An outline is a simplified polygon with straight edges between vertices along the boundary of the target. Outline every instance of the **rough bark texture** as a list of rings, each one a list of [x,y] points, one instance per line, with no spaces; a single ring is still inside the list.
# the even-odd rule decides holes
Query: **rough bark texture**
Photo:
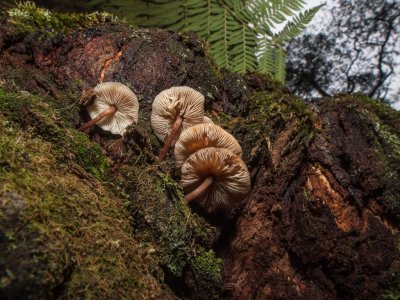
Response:
[[[266,78],[255,74],[244,76],[217,71],[196,36],[159,30],[138,29],[100,17],[69,19],[64,16],[63,27],[51,33],[30,19],[18,18],[3,20],[0,34],[0,298],[121,298],[260,299],[398,299],[400,285],[398,232],[400,215],[400,114],[361,95],[342,95],[313,106],[306,104]],[[152,132],[149,120],[152,100],[161,90],[177,85],[187,85],[201,91],[206,97],[208,116],[233,134],[243,146],[243,157],[251,172],[252,190],[248,200],[234,211],[208,215],[194,204],[189,208],[183,197],[171,157],[160,165],[155,157],[161,146]],[[89,139],[76,130],[89,118],[79,101],[83,93],[102,81],[119,81],[131,87],[140,99],[140,121],[122,137],[109,134],[96,127],[90,130]]]
[[[223,260],[224,282],[224,297],[231,299],[253,298],[259,299],[376,299],[383,295],[396,298],[396,292],[382,292],[390,285],[394,290],[398,289],[399,264],[398,257],[399,185],[399,113],[374,103],[365,97],[344,95],[335,100],[327,100],[316,107],[308,122],[294,113],[291,120],[283,118],[276,130],[268,124],[272,134],[268,135],[269,155],[264,158],[256,177],[249,201],[237,215],[234,224],[226,229],[228,237],[220,247]],[[312,139],[307,138],[308,130],[314,134]]]

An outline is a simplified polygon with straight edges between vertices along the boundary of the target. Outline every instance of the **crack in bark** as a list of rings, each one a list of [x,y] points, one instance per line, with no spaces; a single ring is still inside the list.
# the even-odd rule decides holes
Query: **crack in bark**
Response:
[[[99,78],[99,83],[102,83],[104,79],[106,73],[109,68],[110,64],[114,61],[116,63],[117,63],[123,52],[121,48],[114,56],[114,57],[107,59],[104,64]]]

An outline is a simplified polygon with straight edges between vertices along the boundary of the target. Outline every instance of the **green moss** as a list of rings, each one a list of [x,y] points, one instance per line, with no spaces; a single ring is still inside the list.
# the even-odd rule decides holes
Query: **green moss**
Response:
[[[106,203],[110,201],[102,185],[97,180],[106,181],[114,194],[118,197],[123,208],[129,203],[128,207],[134,217],[130,222],[139,241],[154,250],[154,264],[149,264],[158,279],[165,278],[168,283],[173,278],[178,278],[187,283],[187,288],[197,293],[202,283],[194,280],[187,280],[188,277],[203,278],[199,272],[205,273],[204,269],[193,270],[192,261],[211,248],[215,234],[215,229],[207,224],[203,219],[192,213],[183,197],[183,192],[171,173],[173,167],[167,162],[162,165],[154,165],[152,150],[158,148],[151,127],[147,124],[139,123],[134,132],[136,142],[132,149],[136,154],[128,164],[122,166],[118,173],[111,178],[109,161],[98,144],[91,142],[86,135],[74,130],[65,115],[65,110],[62,106],[74,108],[67,113],[71,116],[77,113],[76,104],[65,98],[63,104],[53,98],[37,96],[28,93],[20,94],[6,92],[0,89],[0,104],[4,107],[2,123],[5,132],[9,131],[13,137],[19,132],[25,132],[31,141],[40,145],[37,151],[23,145],[21,152],[16,151],[14,140],[2,143],[2,153],[13,152],[14,156],[1,158],[0,163],[6,167],[8,176],[4,179],[10,190],[27,197],[24,191],[36,190],[46,201],[35,204],[26,211],[41,211],[47,217],[40,216],[41,222],[32,221],[28,227],[45,242],[53,229],[45,224],[49,222],[65,229],[62,236],[55,235],[64,242],[74,243],[67,234],[76,234],[80,226],[86,227],[81,221],[88,218],[94,222],[87,226],[97,231],[105,230],[109,223],[120,219],[117,214],[106,221],[96,219],[104,216],[104,211],[94,214],[88,212],[89,203]],[[76,253],[86,253],[87,267],[80,272],[74,270],[66,284],[72,292],[89,298],[82,286],[85,280],[86,273],[92,277],[102,273],[104,268],[113,270],[118,261],[112,256],[104,254],[91,256],[93,249],[76,247],[69,251]],[[70,258],[65,261],[57,256],[49,258],[49,253],[42,258],[68,270],[77,263]],[[33,157],[39,154],[42,165],[34,165],[30,170],[20,169],[27,156],[23,149]],[[218,294],[221,283],[220,278],[214,277],[207,281],[209,295]],[[60,282],[60,271],[48,276],[55,282]],[[118,238],[112,238],[108,245],[118,247]],[[110,286],[95,286],[105,293]],[[105,195],[100,196],[92,189],[100,188]],[[43,175],[38,173],[43,168],[47,169]],[[39,281],[46,286],[54,283]],[[76,177],[81,178],[81,187],[76,180]],[[47,273],[49,266],[41,261],[45,268]],[[119,277],[110,271],[110,276]],[[159,266],[164,270],[165,275],[160,271]],[[39,177],[36,187],[35,177]],[[80,203],[84,208],[76,207]],[[46,150],[38,151],[46,146]],[[15,182],[11,184],[11,176]],[[50,185],[49,190],[44,189]],[[42,248],[47,249],[47,244]]]
[[[86,135],[80,133],[74,132],[71,140],[73,144],[71,146],[71,151],[75,156],[76,161],[87,171],[95,176],[99,180],[104,180],[108,179],[110,172],[110,165],[108,159],[104,154],[100,146],[90,141]]]
[[[391,107],[389,105],[373,99],[361,94],[355,94],[351,95],[346,95],[342,97],[339,101],[344,101],[349,100],[353,102],[353,105],[361,105],[372,112],[386,125],[390,126],[398,132],[400,131],[400,111],[397,111]]]
[[[46,36],[51,36],[61,32],[64,33],[83,28],[93,25],[106,22],[117,21],[117,18],[108,13],[101,13],[97,12],[89,14],[78,14],[74,13],[68,14],[51,12],[48,10],[43,8],[37,7],[35,3],[30,1],[18,3],[16,7],[9,10],[8,9],[7,16],[8,14],[7,23],[15,27],[19,33],[26,33],[33,32],[40,33]]]
[[[384,205],[386,214],[393,220],[400,220],[400,188],[399,184],[400,180],[400,113],[389,106],[360,94],[352,95],[343,94],[330,104],[334,107],[338,105],[346,107],[346,112],[350,117],[368,141],[374,151],[375,157],[373,161],[375,171],[381,173],[374,177],[379,181],[381,186],[386,186],[378,200]]]
[[[192,213],[183,198],[183,192],[177,183],[171,178],[169,174],[161,172],[155,166],[149,166],[145,167],[125,167],[123,174],[129,174],[127,181],[127,185],[136,190],[128,192],[131,196],[131,208],[135,216],[134,225],[144,241],[154,243],[160,252],[160,263],[176,276],[180,277],[186,264],[188,263],[192,255],[192,250],[189,246],[195,242],[195,236],[194,232],[203,227],[208,228],[202,232],[211,235],[215,232],[207,224]]]
[[[395,300],[400,299],[400,271],[397,271],[389,275],[391,277],[387,279],[385,286],[387,290],[383,293],[381,298],[387,300]]]
[[[12,126],[13,124],[29,132],[34,137],[39,137],[45,141],[50,142],[56,158],[58,162],[64,164],[73,160],[77,162],[80,166],[100,180],[105,180],[109,177],[110,166],[107,158],[100,147],[96,143],[90,142],[87,136],[74,130],[67,130],[69,124],[63,120],[65,110],[57,108],[60,104],[49,97],[43,97],[26,94],[6,93],[0,89],[0,103],[4,110],[6,126]]]
[[[352,100],[356,99],[356,101],[361,102],[365,106],[368,111],[368,116],[374,121],[374,128],[380,139],[379,141],[383,147],[382,151],[389,166],[395,166],[400,160],[400,113],[387,105],[360,95],[354,96]],[[387,175],[392,177],[393,170]],[[362,113],[366,114],[364,109]]]
[[[42,298],[53,297],[57,289],[62,286],[59,292],[63,297],[84,298],[113,298],[116,294],[123,298],[168,297],[154,278],[148,275],[152,267],[156,268],[156,262],[149,257],[146,249],[133,239],[128,214],[121,203],[93,177],[86,173],[74,158],[69,159],[68,164],[61,165],[57,163],[59,154],[50,141],[46,141],[39,136],[32,135],[32,131],[23,130],[14,124],[10,124],[4,116],[0,115],[0,202],[2,203],[0,211],[0,222],[1,232],[6,232],[0,261],[1,269],[6,271],[0,273],[0,293],[15,292],[17,286],[23,284],[19,291],[19,296],[31,293]]]
[[[400,272],[398,267],[396,268],[398,269],[393,272],[389,272],[389,274],[385,284],[385,291],[382,295],[382,299],[389,300],[395,300],[400,299]],[[397,251],[399,257],[400,255],[400,239],[398,239],[397,244]]]
[[[219,299],[219,294],[218,292],[222,284],[221,272],[221,268],[222,260],[216,257],[213,251],[204,251],[196,256],[192,261],[193,269],[195,273],[196,280],[202,284],[201,288],[205,290],[214,291],[216,292],[212,296],[207,299]]]
[[[382,178],[385,182],[388,188],[384,192],[385,196],[385,200],[388,205],[390,213],[400,218],[400,188],[398,184],[400,181],[400,135],[393,132],[393,129],[379,120],[375,120],[375,130],[379,137],[379,144],[375,148],[375,152],[377,156],[377,160],[380,164],[382,170],[384,170]]]
[[[165,272],[166,283],[178,277],[183,283],[188,276],[200,276],[191,266],[193,260],[197,257],[198,253],[202,253],[211,247],[215,234],[215,229],[206,223],[203,219],[192,213],[183,197],[182,189],[163,166],[147,165],[133,165],[124,167],[121,171],[125,176],[116,180],[123,182],[126,189],[124,193],[130,195],[130,208],[134,217],[133,224],[137,237],[143,242],[155,249],[159,264]],[[186,288],[195,291],[201,289],[200,282],[189,280]],[[208,293],[215,293],[219,290],[221,282],[212,280],[214,284]]]
[[[291,134],[293,140],[290,147],[286,148],[286,152],[300,145],[306,146],[314,136],[314,131],[312,119],[313,117],[312,112],[306,104],[301,100],[281,90],[276,90],[269,92],[264,92],[256,93],[252,96],[249,116],[245,119],[236,117],[234,118],[221,113],[214,120],[234,135],[241,144],[243,149],[243,154],[245,161],[249,164],[256,163],[261,155],[268,155],[271,149],[269,147],[277,138],[281,132],[291,126],[295,128]]]
[[[309,118],[311,113],[309,107],[301,99],[286,93],[280,90],[277,90],[273,92],[265,92],[257,93],[253,96],[252,101],[251,114],[259,113],[263,116],[273,119],[278,117],[286,121],[290,121],[295,117],[299,119]]]

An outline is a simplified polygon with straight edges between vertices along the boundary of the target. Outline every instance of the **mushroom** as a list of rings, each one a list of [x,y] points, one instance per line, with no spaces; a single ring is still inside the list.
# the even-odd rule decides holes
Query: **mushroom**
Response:
[[[208,147],[225,148],[231,151],[235,154],[241,157],[242,153],[241,147],[235,138],[229,133],[217,125],[208,123],[201,123],[193,126],[183,131],[175,145],[174,151],[176,167],[180,169],[183,164],[190,155],[199,150]]]
[[[233,207],[245,198],[248,194],[250,190],[250,176],[246,166],[239,156],[227,149],[210,147],[198,151],[191,155],[182,166],[182,173],[181,184],[186,194],[185,198],[188,202],[196,199],[209,212],[215,211],[216,209],[226,207]]]
[[[151,123],[156,135],[160,140],[164,141],[164,145],[159,154],[158,158],[161,162],[165,157],[169,148],[173,145],[181,130],[203,122],[204,114],[204,96],[197,91],[189,87],[183,86],[173,87],[163,91],[157,95],[152,105]]]
[[[213,124],[215,123],[209,118],[205,116],[204,115],[202,122],[202,123],[206,123]],[[183,129],[185,129],[184,127]]]
[[[120,134],[122,136],[128,126],[133,123],[137,123],[138,117],[139,104],[136,96],[128,87],[121,83],[115,82],[106,82],[98,85],[94,88],[93,92],[96,97],[93,103],[87,107],[87,109],[92,119],[81,127],[79,129],[80,131],[84,131],[92,126],[96,124],[103,129],[111,132],[114,134]]]

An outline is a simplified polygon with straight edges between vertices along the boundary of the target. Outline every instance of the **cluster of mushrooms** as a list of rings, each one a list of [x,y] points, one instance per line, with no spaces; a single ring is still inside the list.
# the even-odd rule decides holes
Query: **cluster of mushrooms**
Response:
[[[163,161],[170,148],[174,146],[175,165],[181,176],[181,184],[185,193],[185,199],[189,201],[196,200],[207,212],[213,212],[221,208],[233,207],[244,199],[250,191],[250,176],[246,166],[241,158],[242,150],[238,142],[233,136],[204,116],[204,95],[189,87],[182,86],[169,88],[158,94],[154,100],[152,106],[151,124],[156,136],[165,143],[158,156],[158,161]],[[123,84],[114,82],[106,82],[95,87],[94,92],[96,100],[87,108],[92,120],[82,126],[79,130],[84,131],[95,124],[113,133],[122,135],[130,124],[137,123],[139,103],[134,93]]]

